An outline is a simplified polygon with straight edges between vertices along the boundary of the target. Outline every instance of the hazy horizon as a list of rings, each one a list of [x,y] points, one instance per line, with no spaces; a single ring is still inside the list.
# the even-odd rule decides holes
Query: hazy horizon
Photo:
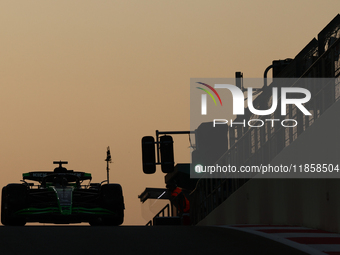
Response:
[[[22,173],[37,170],[52,170],[55,166],[51,163],[56,160],[68,160],[67,168],[92,173],[94,183],[106,180],[106,148],[110,145],[112,158],[110,181],[122,184],[126,207],[124,224],[129,225],[147,223],[142,217],[138,196],[147,187],[165,187],[163,174],[158,167],[155,175],[143,175],[141,164],[141,137],[148,135],[155,136],[155,130],[166,131],[189,130],[190,78],[205,78],[234,77],[236,71],[242,71],[245,77],[262,77],[265,69],[275,59],[293,58],[339,13],[340,1],[268,1],[221,1],[123,1],[37,1],[1,1],[0,6],[0,25],[2,33],[0,70],[1,94],[1,134],[0,159],[1,186],[22,180]],[[175,136],[175,163],[186,163],[190,160],[188,135]]]

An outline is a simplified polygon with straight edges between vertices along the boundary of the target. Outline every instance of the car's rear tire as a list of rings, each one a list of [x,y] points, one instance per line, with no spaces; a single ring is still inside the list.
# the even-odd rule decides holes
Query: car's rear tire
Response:
[[[19,210],[25,208],[27,203],[28,195],[27,186],[20,184],[8,184],[7,186],[3,187],[2,191],[1,212],[1,221],[3,225],[8,226],[24,226],[26,223],[24,217],[15,215],[14,213]]]
[[[111,211],[115,213],[115,215],[102,215],[95,220],[89,223],[92,226],[97,225],[116,226],[121,225],[124,220],[124,200],[121,186],[118,184],[105,184],[101,186],[100,195],[100,203],[102,207]]]

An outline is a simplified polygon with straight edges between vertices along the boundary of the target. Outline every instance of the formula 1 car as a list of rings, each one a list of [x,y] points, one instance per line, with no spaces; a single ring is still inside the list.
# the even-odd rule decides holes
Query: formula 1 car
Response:
[[[1,218],[2,225],[17,226],[22,226],[29,222],[64,224],[87,222],[91,225],[119,225],[123,223],[124,213],[124,203],[122,189],[119,184],[99,183],[90,183],[92,178],[90,173],[78,172],[64,168],[61,164],[68,164],[61,161],[52,163],[60,165],[52,171],[36,171],[23,174],[23,179],[21,184],[9,184],[2,189]],[[29,183],[25,180],[37,181],[40,184]],[[82,183],[89,179],[89,185],[83,185]]]

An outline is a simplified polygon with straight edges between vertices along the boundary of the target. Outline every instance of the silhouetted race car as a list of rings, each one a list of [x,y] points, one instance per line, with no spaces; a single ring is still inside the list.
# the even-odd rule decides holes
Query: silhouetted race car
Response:
[[[2,189],[1,219],[2,225],[22,226],[29,222],[51,223],[62,224],[87,222],[91,225],[119,225],[123,223],[124,213],[124,203],[122,189],[119,184],[109,184],[104,182],[100,183],[90,183],[92,178],[90,173],[78,172],[64,168],[61,164],[68,164],[61,161],[52,163],[60,165],[52,171],[36,171],[23,174],[23,184],[9,184]],[[35,181],[39,184],[28,183],[27,180]],[[88,185],[81,184],[86,180],[90,181]]]

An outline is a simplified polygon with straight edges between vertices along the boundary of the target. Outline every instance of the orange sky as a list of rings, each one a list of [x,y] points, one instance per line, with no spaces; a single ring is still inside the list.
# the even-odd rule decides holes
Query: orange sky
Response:
[[[122,184],[126,203],[125,224],[145,224],[147,220],[141,216],[141,205],[137,196],[147,187],[164,187],[164,176],[159,169],[155,175],[143,175],[141,167],[141,138],[146,135],[154,135],[156,129],[161,131],[189,130],[189,90],[190,78],[207,77],[234,77],[235,71],[242,71],[245,78],[262,77],[264,70],[275,59],[293,58],[339,12],[340,2],[336,0],[319,1],[305,0],[272,1],[221,0],[205,1],[197,0],[177,1],[144,0],[112,1],[67,0],[49,1],[12,1],[2,0],[0,4],[0,29],[1,33],[0,62],[0,104],[1,128],[0,161],[1,185],[20,181],[22,173],[34,170],[53,170],[52,160],[69,160],[68,168],[92,173],[94,183],[106,179],[105,163],[106,147],[110,146],[114,162],[111,166],[111,181]],[[175,162],[181,163],[190,161],[188,136],[175,136]]]

